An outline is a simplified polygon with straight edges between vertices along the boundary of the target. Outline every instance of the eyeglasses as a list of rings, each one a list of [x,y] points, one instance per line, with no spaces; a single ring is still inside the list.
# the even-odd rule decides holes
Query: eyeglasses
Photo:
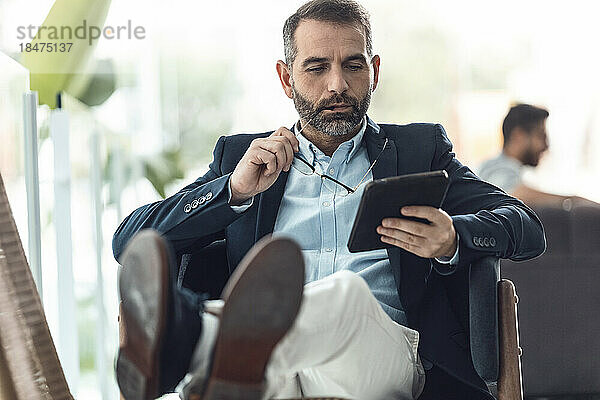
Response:
[[[318,173],[313,165],[312,165],[297,154],[294,155],[294,159],[291,166],[304,175],[309,175],[316,174],[322,179],[324,186],[335,194],[344,197],[356,191],[358,187],[362,184],[367,176],[379,159],[386,147],[388,142],[388,138],[386,138],[382,149],[378,156],[375,159],[358,184],[354,187],[350,187],[330,176]]]

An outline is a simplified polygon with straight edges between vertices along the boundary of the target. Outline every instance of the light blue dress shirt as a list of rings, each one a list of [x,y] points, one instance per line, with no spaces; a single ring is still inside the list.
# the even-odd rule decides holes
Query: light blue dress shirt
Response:
[[[317,175],[305,175],[291,167],[275,225],[273,235],[283,234],[296,240],[301,247],[306,267],[306,283],[311,282],[325,277],[341,270],[351,270],[365,279],[375,297],[389,316],[398,323],[406,325],[406,317],[402,309],[395,281],[385,249],[356,253],[350,253],[347,246],[350,232],[366,183],[372,180],[371,171],[355,193],[344,197],[336,196]],[[357,185],[370,166],[366,146],[361,145],[366,126],[365,122],[358,134],[338,147],[331,157],[326,155],[302,135],[297,135],[300,150],[299,155],[314,166],[318,172],[328,175],[351,187]]]
[[[373,179],[371,170],[355,193],[342,197],[330,190],[331,184],[325,185],[317,174],[305,175],[291,167],[274,227],[273,236],[280,235],[290,237],[297,241],[302,251],[306,268],[306,283],[320,279],[341,270],[349,270],[355,272],[365,280],[374,296],[388,315],[399,324],[406,325],[406,316],[403,310],[397,290],[397,284],[385,249],[355,253],[350,253],[347,244],[354,220],[366,183]],[[301,134],[296,136],[299,141],[299,155],[315,167],[319,173],[326,174],[351,187],[357,185],[371,165],[366,148],[362,140],[367,126],[365,118],[360,132],[349,140],[341,144],[330,157],[326,155]],[[253,198],[241,205],[231,207],[238,212],[242,212],[252,205]],[[452,260],[437,260],[443,263],[456,263],[458,250]]]

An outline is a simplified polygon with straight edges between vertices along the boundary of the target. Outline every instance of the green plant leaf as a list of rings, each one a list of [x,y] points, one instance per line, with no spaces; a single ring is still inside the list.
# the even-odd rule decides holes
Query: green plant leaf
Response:
[[[110,6],[110,0],[56,0],[49,13],[31,43],[31,47],[43,48],[54,47],[65,49],[69,46],[61,46],[65,43],[72,43],[68,51],[36,51],[24,52],[20,61],[30,71],[31,77],[30,85],[32,90],[38,91],[40,104],[47,104],[52,108],[56,108],[56,94],[65,91],[77,97],[79,90],[88,86],[87,82],[92,76],[88,71],[88,63],[98,39],[90,37],[88,28],[85,39],[83,34],[77,35],[83,38],[75,37],[79,27],[96,27],[102,29]]]

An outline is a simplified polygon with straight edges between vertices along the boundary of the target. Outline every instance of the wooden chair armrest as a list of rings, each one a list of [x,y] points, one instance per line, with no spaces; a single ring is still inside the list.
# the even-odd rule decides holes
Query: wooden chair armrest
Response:
[[[502,279],[498,284],[499,329],[499,341],[500,349],[498,386],[498,396],[499,400],[523,400],[523,395],[521,365],[520,357],[521,359],[522,350],[519,345],[517,310],[518,299],[514,285],[510,280]]]

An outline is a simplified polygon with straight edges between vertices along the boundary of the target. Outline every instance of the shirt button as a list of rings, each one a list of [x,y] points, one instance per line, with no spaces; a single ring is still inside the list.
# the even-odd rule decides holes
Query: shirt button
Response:
[[[326,201],[321,204],[326,207],[330,206],[330,202]]]
[[[325,251],[328,252],[332,252],[332,249],[330,248],[326,248]]]
[[[330,168],[329,171],[330,174],[332,174],[336,171],[335,170],[334,168]]]

